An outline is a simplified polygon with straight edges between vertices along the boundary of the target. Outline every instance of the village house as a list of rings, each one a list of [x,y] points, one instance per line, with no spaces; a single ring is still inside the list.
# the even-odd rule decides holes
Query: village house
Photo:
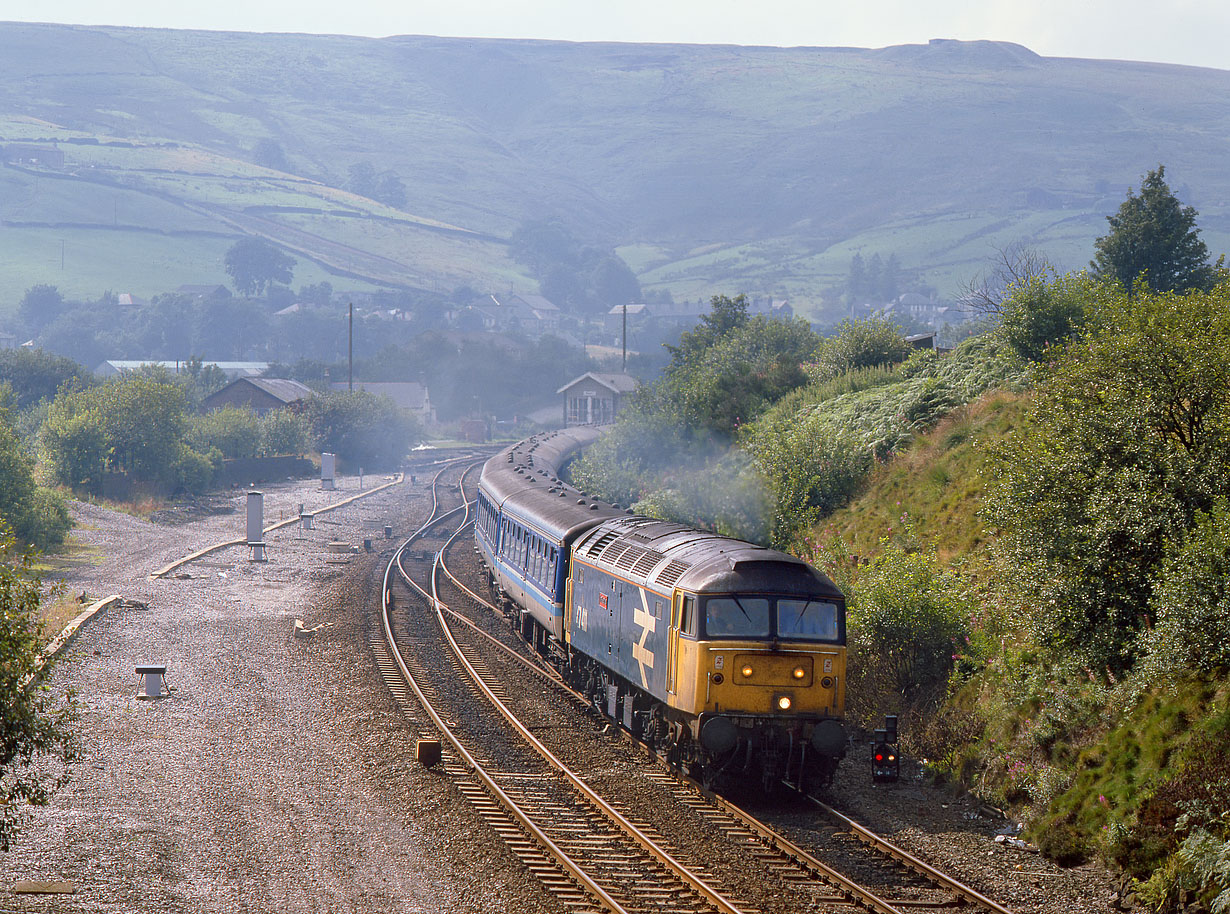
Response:
[[[241,377],[203,399],[200,408],[207,412],[227,406],[246,407],[261,415],[271,411],[302,403],[314,396],[312,390],[300,382],[288,379]]]
[[[434,425],[436,421],[436,414],[429,397],[428,389],[423,384],[416,382],[387,382],[353,381],[353,390],[362,391],[379,396],[387,396],[399,407],[412,413],[425,425]],[[345,381],[330,383],[330,389],[335,392],[345,392],[350,389],[350,383]]]

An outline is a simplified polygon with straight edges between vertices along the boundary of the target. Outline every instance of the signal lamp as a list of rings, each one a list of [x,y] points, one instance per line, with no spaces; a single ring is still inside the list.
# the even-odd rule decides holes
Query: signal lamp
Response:
[[[795,668],[792,672],[793,677],[800,680],[805,678],[806,674],[806,670],[801,666]]]
[[[746,678],[750,678],[753,674],[753,667],[749,664],[745,664],[741,670],[742,675]]]
[[[887,728],[874,730],[872,749],[872,773],[874,782],[895,782],[899,779],[900,769],[899,759],[895,750],[896,734],[895,726],[891,731]]]
[[[792,701],[790,697],[783,694],[776,699],[776,704],[779,710],[786,711],[790,709],[792,705]]]

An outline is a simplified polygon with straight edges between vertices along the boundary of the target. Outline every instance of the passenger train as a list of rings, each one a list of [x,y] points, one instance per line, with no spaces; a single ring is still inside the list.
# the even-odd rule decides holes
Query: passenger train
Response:
[[[477,500],[476,542],[492,582],[506,601],[523,636],[606,715],[711,784],[759,777],[767,790],[784,778],[806,789],[829,783],[845,750],[845,610],[843,594],[830,580],[796,557],[720,535],[646,517],[597,501],[562,481],[558,472],[599,433],[592,428],[576,428],[528,439],[490,458],[482,472]]]

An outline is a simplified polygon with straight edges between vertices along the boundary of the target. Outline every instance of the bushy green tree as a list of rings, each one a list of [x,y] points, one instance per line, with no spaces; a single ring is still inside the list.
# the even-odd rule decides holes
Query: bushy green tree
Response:
[[[1091,664],[1121,670],[1133,663],[1136,633],[1152,624],[1158,578],[1170,544],[1181,542],[1199,514],[1210,511],[1230,486],[1230,284],[1184,294],[1143,292],[1131,300],[1121,287],[1102,287],[1086,301],[1087,328],[1083,337],[1060,350],[1038,388],[1026,426],[999,452],[995,484],[987,501],[988,518],[999,527],[1020,587],[1035,606],[1039,637],[1047,644],[1086,658]]]
[[[187,441],[193,449],[205,454],[215,448],[223,457],[230,459],[255,457],[260,447],[260,422],[254,411],[249,408],[228,405],[190,418],[188,425]]]
[[[25,452],[20,441],[11,424],[8,409],[0,409],[0,526],[6,539],[11,531],[22,544],[44,550],[61,544],[72,525],[62,498],[56,493],[41,489],[35,482],[33,472],[33,461]]]
[[[922,701],[932,701],[942,696],[957,656],[965,652],[970,620],[978,604],[954,574],[942,568],[934,555],[909,551],[898,544],[885,541],[878,556],[853,570],[845,586],[848,600],[848,640],[850,651],[849,692],[864,715],[899,713]]]
[[[825,339],[819,348],[814,365],[813,380],[825,381],[861,368],[889,365],[904,361],[913,351],[902,335],[900,327],[888,320],[873,317],[859,320],[843,320],[832,337]]]
[[[306,409],[306,416],[312,428],[317,451],[334,453],[354,469],[363,468],[369,471],[396,467],[422,435],[419,423],[410,413],[398,407],[388,398],[359,391],[311,398]]]
[[[274,409],[262,416],[259,423],[259,452],[261,456],[301,455],[307,452],[310,446],[311,427],[307,419],[297,411],[289,409]]]
[[[111,455],[104,415],[97,406],[87,405],[84,395],[64,394],[50,404],[47,417],[40,434],[40,447],[52,478],[76,490],[93,495],[101,494],[103,480]]]
[[[787,549],[823,517],[843,506],[861,489],[872,461],[871,452],[850,436],[838,433],[822,412],[814,412],[801,416],[785,410],[753,428],[746,442],[761,476],[772,494],[773,511],[770,524],[771,538],[775,545]]]
[[[41,583],[32,569],[29,555],[18,549],[6,531],[0,529],[0,708],[4,709],[0,717],[0,851],[7,850],[27,805],[45,805],[52,793],[67,780],[69,766],[80,756],[79,741],[72,727],[77,714],[72,694],[55,692],[47,683],[46,675],[57,661],[50,657],[38,672],[39,653],[47,642],[38,613],[42,592]]]
[[[91,389],[62,391],[51,405],[42,438],[44,458],[60,483],[89,489],[96,486],[103,471],[123,472],[135,480],[173,487],[188,479],[197,487],[203,485],[199,466],[201,455],[186,445],[188,400],[184,387],[162,371],[127,373]],[[181,472],[181,462],[193,464],[191,473]]]
[[[18,313],[25,326],[33,331],[38,331],[60,317],[67,310],[63,295],[56,286],[48,284],[40,284],[27,289],[19,306]]]
[[[1086,303],[1097,294],[1092,287],[1094,280],[1087,273],[1059,276],[1035,276],[1008,288],[1000,304],[1001,332],[1014,351],[1027,360],[1034,361],[1042,359],[1051,347],[1063,344],[1080,332],[1084,324]]]
[[[1164,165],[1144,175],[1139,194],[1130,192],[1116,214],[1106,217],[1111,230],[1095,242],[1096,254],[1091,266],[1098,277],[1118,282],[1130,292],[1142,274],[1149,288],[1156,292],[1208,290],[1215,280],[1215,271],[1209,263],[1209,253],[1196,225],[1197,212],[1193,207],[1181,204],[1171,191],[1164,178]]]
[[[55,355],[38,348],[21,347],[14,349],[0,350],[0,381],[8,382],[14,395],[16,409],[25,410],[42,399],[51,400],[64,383],[92,378],[91,373],[81,365],[71,359]]]
[[[224,262],[225,270],[231,277],[237,291],[246,296],[258,296],[273,283],[290,284],[293,276],[294,259],[277,247],[259,238],[245,237],[236,242],[226,252]]]
[[[1141,635],[1141,651],[1148,654],[1153,674],[1182,672],[1193,668],[1207,675],[1221,675],[1230,670],[1230,508],[1220,499],[1210,511],[1197,513],[1181,542],[1172,543],[1161,570],[1156,588],[1155,627]]]

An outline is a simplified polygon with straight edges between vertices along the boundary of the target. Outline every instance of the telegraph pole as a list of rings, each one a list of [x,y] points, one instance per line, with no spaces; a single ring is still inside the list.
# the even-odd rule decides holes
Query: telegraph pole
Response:
[[[626,372],[627,350],[627,303],[624,303],[622,309],[622,365],[621,370]]]
[[[353,303],[349,303],[349,311],[348,356],[348,392],[353,392]]]

